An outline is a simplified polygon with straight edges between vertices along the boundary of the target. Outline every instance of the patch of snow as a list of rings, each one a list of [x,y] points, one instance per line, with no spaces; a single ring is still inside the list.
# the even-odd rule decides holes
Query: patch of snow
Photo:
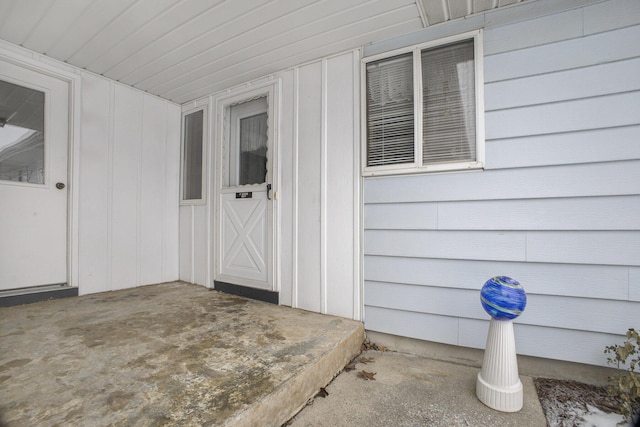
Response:
[[[606,413],[590,405],[587,406],[588,411],[581,416],[581,421],[579,425],[581,427],[632,427],[632,423],[623,423],[623,415],[612,413]]]

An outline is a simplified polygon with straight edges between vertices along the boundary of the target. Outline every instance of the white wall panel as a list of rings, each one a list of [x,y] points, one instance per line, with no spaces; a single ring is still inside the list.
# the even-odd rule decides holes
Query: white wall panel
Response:
[[[640,57],[610,63],[600,64],[588,67],[491,83],[485,84],[485,110],[489,111],[592,97],[640,90]]]
[[[368,230],[379,229],[419,229],[424,230],[429,229],[433,230],[438,229],[438,203],[434,202],[426,202],[428,203],[376,204],[367,204],[364,210],[364,228]]]
[[[637,142],[640,138],[640,126],[621,127],[571,132],[556,134],[529,136],[487,141],[486,146],[486,158],[485,165],[486,169],[516,168],[521,167],[616,161],[618,160],[640,159],[640,146]]]
[[[165,167],[167,126],[165,102],[153,97],[146,96],[143,100],[141,166],[140,170],[141,180],[139,223],[141,241],[139,247],[139,253],[140,283],[159,283],[163,281],[162,266],[164,257],[163,234],[164,217],[166,214],[164,209],[165,185],[166,178]]]
[[[280,283],[279,304],[293,306],[297,283],[297,272],[296,257],[294,245],[294,238],[297,227],[296,201],[297,197],[297,166],[294,160],[297,156],[297,141],[294,137],[296,133],[294,125],[296,115],[297,101],[293,69],[282,74],[281,113],[280,142],[280,180],[275,188],[279,192],[277,201],[280,215],[279,225],[280,229],[278,258],[280,277]]]
[[[640,91],[557,103],[488,112],[486,114],[486,140],[505,138],[586,130],[629,125],[637,125],[640,120],[636,111],[640,111]],[[607,110],[607,114],[601,113]]]
[[[390,282],[448,288],[472,289],[479,290],[489,278],[500,275],[512,276],[523,285],[528,294],[554,295],[601,299],[634,300],[630,296],[630,289],[635,289],[640,293],[640,275],[636,269],[624,266],[584,265],[567,264],[443,259],[392,257],[367,255],[364,259],[365,280],[370,281]]]
[[[486,163],[484,171],[367,178],[364,184],[364,263],[366,328],[387,333],[478,348],[484,348],[489,318],[480,307],[479,291],[484,282],[494,275],[508,275],[522,282],[528,294],[527,310],[516,321],[517,351],[524,354],[605,366],[604,347],[620,340],[627,328],[640,322],[640,186],[640,117],[640,60],[640,46],[629,41],[640,39],[640,7],[626,0],[613,0],[600,3],[576,3],[564,13],[534,11],[540,2],[495,13],[499,23],[486,13],[485,50]],[[426,328],[446,329],[445,337]],[[530,10],[532,21],[518,14]]]
[[[85,294],[174,280],[178,279],[178,206],[179,130],[180,110],[175,105],[86,72],[78,72],[82,78],[82,117],[78,118],[81,122],[79,199],[78,203],[79,241],[78,267],[79,271],[79,294]]]
[[[606,366],[606,358],[603,351],[606,346],[617,342],[621,342],[620,335],[607,334],[587,331],[541,327],[515,323],[514,327],[515,331],[516,347],[518,354],[589,364]],[[460,319],[460,328],[458,345],[475,348],[485,348],[489,322],[470,319]]]
[[[207,272],[209,269],[209,264],[210,260],[208,248],[209,237],[209,230],[207,216],[207,210],[205,205],[197,205],[193,207],[194,211],[194,232],[193,236],[194,242],[193,262],[194,268],[193,283],[205,286],[211,285],[207,280]]]
[[[458,344],[458,329],[459,319],[455,317],[441,316],[424,313],[402,311],[385,308],[375,307],[365,305],[365,325],[367,329],[390,334],[454,345]]]
[[[313,311],[320,312],[322,308],[323,291],[321,225],[321,185],[322,173],[321,169],[322,147],[322,65],[320,61],[298,68],[297,91],[298,110],[297,115],[297,136],[298,192],[297,196],[298,228],[296,232],[298,254],[297,307]]]
[[[327,313],[349,318],[353,316],[353,294],[355,271],[357,265],[354,261],[354,247],[355,243],[354,228],[354,146],[360,142],[354,140],[354,85],[354,61],[353,54],[349,53],[328,59],[326,63],[326,105],[325,109],[326,123],[326,217],[326,259]]]
[[[527,232],[527,260],[534,262],[549,262],[597,264],[640,266],[640,231],[611,231],[571,232],[564,232]]]
[[[525,261],[527,257],[527,233],[511,231],[507,232],[479,231],[468,232],[454,231],[366,230],[364,238],[364,255],[379,255],[409,257],[459,259],[496,260],[513,261]]]
[[[367,306],[387,308],[404,311],[426,313],[444,316],[449,316],[482,319],[487,316],[480,303],[480,289],[473,290],[424,286],[419,286],[380,282],[365,282],[365,292],[367,296]]]
[[[181,121],[181,110],[179,106],[166,103],[166,132],[165,147],[166,157],[164,161],[166,173],[164,181],[164,196],[163,253],[163,261],[162,265],[163,275],[163,282],[172,281],[179,277],[179,225],[179,200],[180,170],[180,143]]]
[[[640,196],[620,196],[618,197],[604,197],[508,200],[426,203],[368,204],[364,212],[365,228],[369,230],[380,229],[395,230],[399,229],[414,230],[592,230],[640,230]]]
[[[634,301],[640,302],[640,268],[634,267],[629,269],[629,300]]]
[[[109,230],[111,225],[109,220],[110,200],[110,114],[111,86],[108,81],[87,73],[82,73],[82,126],[80,146],[81,159],[80,164],[79,207],[78,216],[79,228],[78,232],[79,236],[78,264],[79,270],[79,292],[83,294],[107,291],[110,284],[110,245]]]
[[[510,170],[495,170],[479,172],[465,172],[449,174],[409,176],[390,178],[368,178],[364,184],[365,190],[364,197],[365,203],[422,202],[468,200],[493,200],[533,198],[580,197],[619,195],[638,195],[638,182],[640,182],[640,161],[626,161],[533,168],[525,168]]]
[[[640,196],[621,196],[617,197],[599,197],[511,200],[463,202],[444,202],[438,204],[438,229],[471,230],[640,230]],[[399,215],[400,223],[404,219],[403,215]]]
[[[626,301],[608,301],[604,303],[595,299],[528,294],[526,310],[514,323],[616,334],[640,322],[640,313],[637,309],[637,304]],[[378,282],[365,282],[365,292],[367,292],[367,306],[382,307],[397,310],[483,320],[490,318],[480,304],[480,289],[470,290],[424,286],[417,286]],[[597,312],[607,312],[607,316],[593,317]]]
[[[628,42],[640,39],[640,24],[631,27],[622,29],[574,39],[492,55],[486,56],[484,74],[486,83],[491,82],[564,70],[640,56],[640,44]]]
[[[185,205],[179,207],[179,279],[190,283],[194,283],[193,264],[194,251],[193,242],[193,231],[194,225],[193,223],[194,205]]]
[[[598,33],[628,26],[636,25],[640,20],[640,3],[635,0],[615,0],[610,2],[605,2],[584,8],[584,30],[585,34]]]
[[[573,10],[567,12],[551,15],[514,24],[488,28],[484,33],[484,54],[488,55],[535,46],[561,41],[582,36],[583,32],[582,10]],[[539,30],[544,27],[544,31]]]
[[[111,289],[119,289],[137,286],[139,280],[138,264],[139,260],[139,224],[138,220],[140,195],[140,168],[142,145],[143,94],[120,85],[114,85],[113,148],[113,160],[111,173],[113,206],[112,207],[111,248],[112,270]]]

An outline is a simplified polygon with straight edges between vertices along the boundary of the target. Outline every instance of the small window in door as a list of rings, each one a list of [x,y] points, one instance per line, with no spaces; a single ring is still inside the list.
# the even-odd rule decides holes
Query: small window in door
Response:
[[[197,201],[203,199],[203,148],[204,126],[204,110],[199,110],[194,112],[184,115],[183,122],[182,185],[182,201]]]
[[[236,186],[264,184],[267,178],[268,122],[268,106],[267,97],[261,97],[243,103],[230,106],[228,113],[228,137],[227,158],[225,182],[226,186]]]
[[[0,81],[0,180],[37,184],[44,184],[45,162],[44,112],[45,108],[45,93],[40,91],[21,86],[4,81]]]

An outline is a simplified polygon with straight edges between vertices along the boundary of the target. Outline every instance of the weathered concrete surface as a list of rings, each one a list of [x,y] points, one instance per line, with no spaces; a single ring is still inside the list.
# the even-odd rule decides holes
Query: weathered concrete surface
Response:
[[[489,408],[476,399],[475,391],[477,368],[395,352],[369,351],[363,353],[358,360],[363,357],[374,360],[366,364],[357,362],[355,370],[341,373],[326,389],[329,394],[325,398],[317,397],[292,420],[292,427],[321,427],[348,426],[352,427],[413,426],[446,427],[468,426],[479,427],[546,427],[547,423],[531,378],[520,376],[524,389],[524,408],[516,413],[502,413]],[[363,371],[374,373],[375,380],[366,380],[359,377],[357,373]]]
[[[365,333],[358,322],[282,307],[208,290],[202,287],[178,282],[0,309],[0,425],[14,426],[59,425],[90,426],[115,425],[182,425],[281,425],[325,384],[359,351]]]

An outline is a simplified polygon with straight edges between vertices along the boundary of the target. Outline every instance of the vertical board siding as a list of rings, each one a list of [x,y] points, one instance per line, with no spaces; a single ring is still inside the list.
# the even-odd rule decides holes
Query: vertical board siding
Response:
[[[295,249],[293,238],[297,225],[296,205],[295,201],[297,189],[296,184],[297,168],[295,160],[297,157],[296,136],[296,130],[294,126],[296,106],[297,107],[294,77],[294,70],[289,70],[282,75],[281,105],[280,150],[280,179],[275,188],[279,193],[278,203],[280,215],[278,225],[280,232],[278,239],[279,250],[277,258],[280,284],[279,303],[283,305],[293,306],[296,295],[295,289],[297,281]]]
[[[211,284],[207,282],[207,275],[209,260],[208,244],[209,240],[207,236],[209,235],[208,231],[207,210],[205,205],[197,205],[193,207],[193,218],[194,222],[193,237],[194,240],[193,245],[193,278],[192,283],[204,286],[210,286]]]
[[[194,205],[185,205],[179,207],[179,279],[189,283],[194,283],[193,264],[193,259],[194,255],[193,250],[193,215]]]
[[[486,166],[482,172],[367,178],[364,185],[364,233],[365,327],[371,330],[432,341],[479,348],[484,348],[489,318],[479,305],[479,291],[485,281],[495,275],[508,275],[520,280],[529,294],[527,310],[515,321],[518,353],[606,366],[603,347],[619,340],[629,327],[640,326],[640,115],[640,47],[631,41],[640,39],[640,7],[627,0],[614,0],[521,22],[485,29],[485,90]]]
[[[357,317],[354,307],[354,292],[358,267],[354,234],[356,212],[354,163],[355,149],[354,131],[359,119],[355,113],[358,100],[354,95],[357,91],[355,78],[359,57],[359,51],[352,51],[319,60],[282,73],[282,105],[280,150],[281,170],[281,183],[278,200],[281,217],[280,253],[281,283],[281,303],[308,310],[351,318]]]
[[[110,114],[110,94],[111,86],[107,80],[88,74],[82,74],[82,110],[80,178],[79,197],[79,241],[78,260],[80,292],[84,294],[104,291],[109,289],[109,226],[109,218],[110,166],[109,141],[110,129],[108,118]]]
[[[82,78],[82,105],[80,153],[79,215],[79,293],[84,294],[126,288],[178,279],[178,224],[179,141],[180,111],[178,106],[89,73],[78,71]]]
[[[162,232],[163,240],[163,256],[162,260],[163,282],[172,281],[179,277],[179,230],[180,166],[181,110],[178,105],[166,103],[166,111],[164,116],[166,120],[165,156],[164,163],[165,172],[164,177],[164,220]]]
[[[326,120],[327,168],[326,186],[327,224],[326,228],[327,244],[326,250],[327,312],[336,315],[349,318],[353,316],[353,291],[356,264],[353,259],[355,242],[353,238],[354,218],[354,177],[352,170],[354,163],[353,135],[354,117],[354,104],[353,87],[354,65],[353,54],[349,53],[327,60],[326,95]]]
[[[139,201],[139,183],[141,158],[142,112],[143,95],[136,91],[132,91],[121,85],[115,85],[113,136],[112,192],[113,196],[111,237],[112,241],[112,274],[111,289],[120,289],[133,287],[138,283],[139,241],[138,217],[140,205]]]
[[[320,312],[322,307],[321,256],[321,188],[322,125],[322,62],[315,62],[299,68],[297,94],[298,101],[297,130],[298,193],[296,197],[298,209],[298,228],[295,232],[298,250],[297,307],[312,311]]]
[[[159,123],[154,118],[164,116],[166,112],[165,103],[157,98],[146,97],[144,101],[141,160],[141,202],[139,224],[141,233],[140,254],[140,283],[159,283],[163,281],[162,269],[158,267],[158,260],[163,258],[163,237],[162,232],[165,213],[163,207],[163,200],[165,189],[165,179],[164,160],[167,156],[165,142],[167,131],[165,122]]]

